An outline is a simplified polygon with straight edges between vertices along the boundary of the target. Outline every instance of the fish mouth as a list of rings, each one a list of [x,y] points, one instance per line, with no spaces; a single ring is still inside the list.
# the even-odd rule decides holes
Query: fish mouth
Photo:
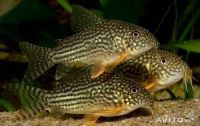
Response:
[[[153,80],[153,82],[145,86],[147,90],[149,90],[153,92],[164,89],[173,85],[180,81],[182,79],[186,82],[190,82],[191,78],[192,77],[188,75],[188,71],[186,74],[186,72],[182,73],[184,72],[175,72],[171,74],[169,78],[169,76],[166,78],[157,79]]]
[[[157,80],[157,85],[156,85],[150,90],[153,92],[164,89],[171,86],[175,84],[181,80],[183,80],[183,81],[185,85],[187,93],[188,91],[188,87],[190,84],[193,90],[192,77],[193,79],[192,72],[191,70],[188,70],[183,73],[181,72],[177,72],[172,75],[175,75],[170,77],[170,78],[163,80]]]

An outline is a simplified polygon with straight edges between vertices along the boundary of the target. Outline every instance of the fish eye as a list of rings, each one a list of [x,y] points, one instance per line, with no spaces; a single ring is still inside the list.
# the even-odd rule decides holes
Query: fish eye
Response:
[[[135,93],[139,92],[139,89],[138,88],[134,86],[134,87],[131,88],[131,93]]]
[[[167,60],[163,58],[162,57],[161,62],[162,64],[166,64],[167,62]]]
[[[135,31],[131,34],[135,37],[139,37],[140,35],[138,31]]]

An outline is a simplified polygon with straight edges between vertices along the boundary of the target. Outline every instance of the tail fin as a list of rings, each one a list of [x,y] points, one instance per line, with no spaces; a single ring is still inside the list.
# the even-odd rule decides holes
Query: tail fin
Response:
[[[54,65],[51,59],[51,57],[50,53],[52,50],[53,49],[42,47],[41,47],[25,42],[21,42],[20,45],[20,47],[23,53],[29,58],[30,62],[24,76],[22,83],[27,83],[37,78],[51,67]]]
[[[44,111],[47,105],[47,98],[45,96],[45,90],[42,90],[38,88],[27,86],[29,85],[23,84],[19,84],[20,83],[16,84],[6,84],[2,86],[4,89],[10,91],[20,98],[20,99],[22,106],[20,110],[18,112],[16,116],[17,119],[25,119],[30,118],[43,111]]]

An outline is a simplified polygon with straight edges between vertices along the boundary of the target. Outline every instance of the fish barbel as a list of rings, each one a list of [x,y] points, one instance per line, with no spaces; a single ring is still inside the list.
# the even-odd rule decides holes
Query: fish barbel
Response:
[[[119,67],[115,70],[117,70],[121,71],[121,73],[130,79],[135,80],[137,80],[137,82],[145,82],[146,80],[146,83],[144,83],[145,86],[148,90],[153,92],[164,89],[173,85],[183,79],[186,85],[186,83],[193,85],[192,84],[192,71],[190,67],[178,56],[177,55],[167,51],[163,50],[155,49],[151,49],[151,50],[146,52],[140,56],[135,59],[131,59],[119,65]]]

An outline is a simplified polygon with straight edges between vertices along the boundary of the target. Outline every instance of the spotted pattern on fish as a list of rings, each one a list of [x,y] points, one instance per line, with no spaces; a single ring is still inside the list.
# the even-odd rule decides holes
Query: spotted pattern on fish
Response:
[[[119,64],[112,72],[117,72],[123,76],[133,81],[139,82],[145,84],[145,82],[150,80],[153,78],[155,82],[159,84],[161,86],[155,87],[155,91],[160,90],[164,88],[166,88],[176,83],[182,79],[189,82],[192,77],[192,71],[188,65],[178,56],[177,55],[164,50],[155,49],[151,49],[145,53],[135,58],[132,58],[123,63]],[[85,74],[89,74],[87,70],[85,70],[89,68],[85,68],[79,69],[81,68],[75,68],[69,72],[68,73],[63,70],[62,71],[63,66],[62,64],[58,65],[58,66],[57,73],[59,73],[60,78],[62,78],[62,76],[68,76],[68,79],[65,81],[71,82],[69,81],[73,81],[73,79],[78,79],[83,73]],[[56,83],[54,86],[56,87]]]
[[[127,84],[132,87],[136,86],[136,87],[140,85],[138,84],[134,85],[134,83],[132,86],[128,84],[133,83],[132,81],[122,79],[119,75],[105,74],[94,80],[90,79],[89,82],[87,82],[90,77],[89,75],[81,76],[80,80],[73,80],[73,83],[70,84],[65,80],[69,78],[67,76],[65,79],[65,77],[56,82],[59,86],[56,87],[53,92],[54,95],[49,95],[50,99],[49,102],[54,106],[68,106],[69,111],[77,113],[76,111],[80,112],[81,111],[79,110],[84,108],[84,111],[88,110],[90,111],[92,106],[93,107],[104,104],[103,106],[105,107],[114,106],[118,106],[122,104],[123,103],[131,104],[126,102],[133,102],[132,104],[136,104],[138,100],[139,101],[142,101],[147,94],[142,94],[138,95],[137,99],[132,97],[132,99],[127,92]],[[70,94],[71,97],[65,98],[66,93],[65,92],[70,93],[67,96]],[[124,95],[122,99],[120,100],[121,95]],[[62,89],[61,92],[64,92],[64,93],[57,93],[60,92],[60,89]],[[90,96],[89,97],[84,94],[90,94]],[[119,93],[124,91],[124,94]],[[57,92],[56,94],[55,92],[56,90]],[[69,101],[74,101],[72,102]]]
[[[52,56],[50,55],[49,55],[51,50],[47,48],[43,47],[36,46],[28,43],[26,42],[21,42],[20,45],[20,47],[23,53],[30,59],[30,63],[29,63],[26,71],[22,83],[29,83],[30,81],[35,79],[52,66],[51,60]],[[40,61],[41,59],[41,62],[38,62],[38,60]]]
[[[103,20],[97,24],[92,27],[86,28],[82,31],[61,40],[57,47],[53,48],[49,48],[41,47],[28,43],[21,42],[20,46],[22,51],[27,55],[30,60],[30,64],[25,74],[24,82],[28,82],[34,80],[51,67],[56,64],[63,63],[68,66],[75,65],[80,63],[86,65],[93,66],[97,66],[103,63],[109,64],[113,62],[118,59],[120,55],[124,53],[129,53],[128,58],[134,57],[143,53],[147,51],[152,48],[158,48],[158,42],[154,36],[146,29],[139,26],[127,23],[121,21],[111,20]]]
[[[156,86],[154,91],[160,90],[168,87],[176,83],[182,79],[184,80],[188,80],[189,81],[192,77],[192,72],[191,68],[187,65],[187,63],[183,61],[180,57],[175,54],[172,53],[164,50],[152,49],[151,50],[143,54],[135,59],[131,59],[119,65],[119,67],[115,69],[118,70],[122,72],[122,74],[129,78],[133,80],[136,80],[140,82],[144,82],[149,79],[154,78],[157,84],[161,85],[157,87]]]
[[[17,83],[18,84],[7,84],[3,85],[3,88],[10,91],[20,98],[21,104],[22,105],[21,109],[16,112],[16,118],[21,120],[24,119],[30,118],[34,116],[38,113],[44,110],[47,104],[47,99],[44,95],[44,91],[38,88],[33,87],[35,88],[29,86],[29,85]]]
[[[74,35],[66,39],[63,39],[59,46],[55,49],[54,56],[53,58],[54,62],[62,62],[63,60],[67,62],[74,61],[82,61],[87,63],[85,64],[90,64],[87,62],[89,62],[94,59],[92,58],[88,58],[91,57],[98,56],[99,60],[103,58],[109,58],[110,54],[108,54],[107,55],[108,49],[111,54],[116,53],[120,53],[124,51],[128,48],[133,48],[130,50],[138,50],[142,48],[149,47],[149,48],[158,46],[158,44],[152,34],[145,29],[141,27],[127,23],[125,25],[124,22],[110,20],[112,21],[105,21],[95,25],[95,27],[86,28],[85,30]],[[141,35],[138,38],[133,36],[134,32],[139,32],[137,33]],[[97,60],[96,58],[94,61]],[[122,33],[127,33],[125,34]]]
[[[13,92],[20,97],[22,103],[22,107],[18,112],[18,119],[24,119],[32,117],[38,113],[50,108],[57,108],[65,113],[78,114],[92,114],[97,111],[107,109],[118,107],[123,107],[124,109],[123,111],[115,115],[115,116],[128,113],[138,108],[143,107],[153,106],[153,100],[151,96],[144,88],[142,85],[136,82],[132,82],[128,79],[124,79],[118,74],[109,74],[105,75],[102,75],[96,79],[91,79],[89,75],[81,76],[79,80],[74,80],[73,82],[69,83],[65,81],[65,78],[59,80],[55,83],[59,83],[60,86],[52,90],[45,90],[37,88],[24,84],[9,84],[4,86],[4,89],[9,90]]]

